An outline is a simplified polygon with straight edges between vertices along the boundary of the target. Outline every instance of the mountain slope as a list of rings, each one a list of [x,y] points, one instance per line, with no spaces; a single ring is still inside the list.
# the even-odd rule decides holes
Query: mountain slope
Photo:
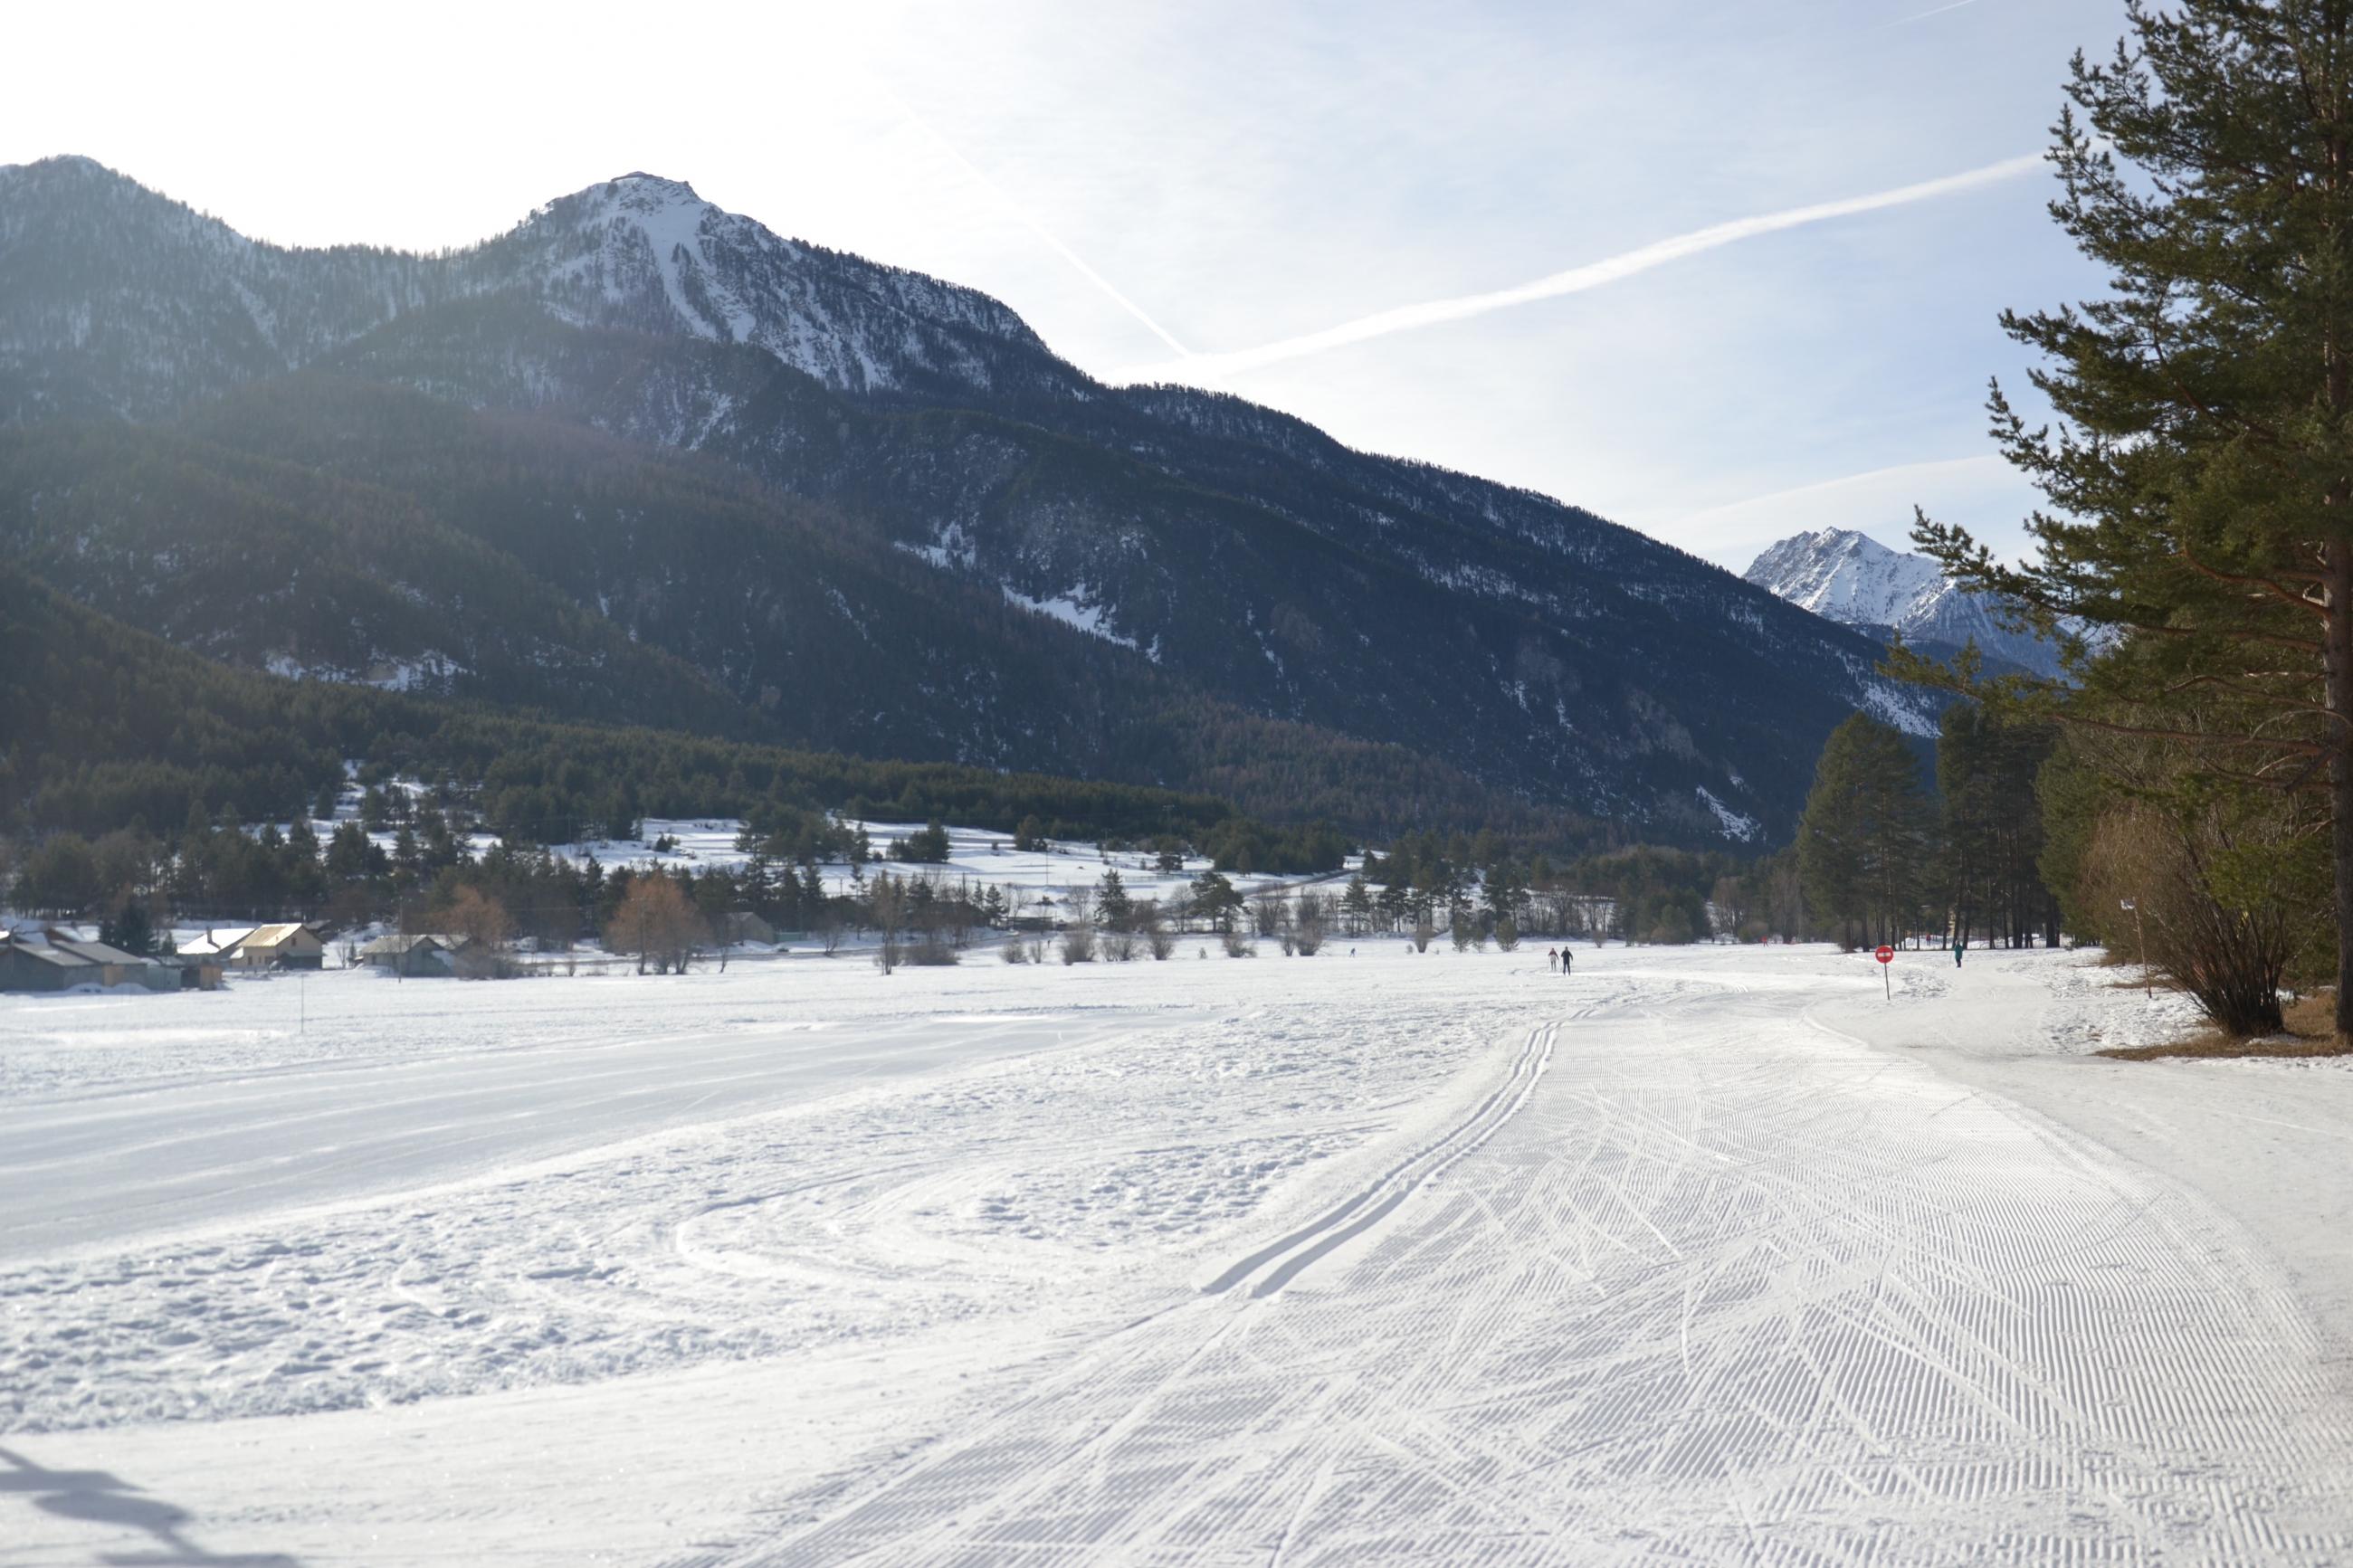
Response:
[[[860,812],[876,804],[916,819],[936,815],[1009,831],[1034,816],[1060,837],[1145,837],[1166,832],[1198,841],[1219,828],[1244,827],[1273,842],[1218,798],[943,764],[882,762],[629,727],[558,723],[465,702],[236,670],[91,610],[0,559],[0,821],[101,834],[128,824],[284,818],[305,811],[322,785],[341,786],[349,757],[370,755],[376,767],[448,784],[461,816],[515,842],[565,842],[641,814],[777,818],[822,809]]]
[[[813,644],[797,632],[847,601],[835,637],[871,649],[797,686],[828,705],[831,742],[880,754],[943,755],[999,766],[1048,765],[1178,784],[1223,745],[1170,715],[1226,712],[1330,746],[1393,747],[1536,805],[1613,817],[1641,836],[1693,841],[1790,827],[1821,736],[1857,706],[1926,729],[1931,702],[1875,675],[1877,647],[1663,545],[1546,497],[1344,447],[1303,423],[1229,397],[1172,387],[1106,388],[1059,360],[1005,306],[969,290],[778,237],[669,181],[634,174],[562,198],[476,248],[435,258],[258,246],[83,160],[0,170],[0,416],[26,427],[91,414],[166,424],[252,457],[397,490],[586,613],[680,661],[755,725],[796,721],[780,705]],[[701,523],[645,509],[565,536],[561,474],[540,473],[528,506],[507,506],[469,465],[504,459],[386,451],[348,389],[365,382],[406,390],[486,416],[586,427],[646,465],[687,451],[741,478],[737,493],[694,508]],[[383,468],[447,471],[422,492]]]
[[[1895,552],[1855,531],[1827,528],[1781,540],[1758,555],[1745,574],[1746,580],[1825,618],[1883,636],[1892,632],[1925,651],[1943,658],[1972,642],[1989,658],[2050,677],[2061,673],[2054,646],[1999,625],[1989,603],[1948,581],[1936,563],[1923,556]]]

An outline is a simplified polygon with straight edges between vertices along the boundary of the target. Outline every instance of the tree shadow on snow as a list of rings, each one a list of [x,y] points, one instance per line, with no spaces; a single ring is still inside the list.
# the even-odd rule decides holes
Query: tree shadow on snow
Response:
[[[153,1548],[97,1553],[93,1561],[116,1568],[166,1568],[170,1565],[200,1565],[204,1568],[301,1568],[296,1557],[279,1553],[215,1554],[191,1541],[184,1531],[194,1517],[188,1510],[142,1492],[141,1489],[102,1470],[49,1470],[20,1454],[0,1447],[0,1494],[27,1495],[35,1507],[58,1517],[141,1531],[153,1538]]]

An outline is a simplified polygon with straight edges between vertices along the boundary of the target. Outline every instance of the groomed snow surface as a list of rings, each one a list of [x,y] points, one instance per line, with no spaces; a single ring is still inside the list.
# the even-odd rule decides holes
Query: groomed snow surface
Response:
[[[1414,955],[1394,939],[1235,962],[1192,939],[1170,963],[878,971],[848,959],[750,962],[680,977],[395,982],[357,972],[233,984],[218,994],[0,998],[0,1563],[2330,1563],[2353,1559],[2353,1424],[2341,1355],[2352,1297],[2343,1150],[2353,1079],[2339,1064],[2111,1063],[2083,1054],[2180,1023],[2075,953],[1902,955],[1890,1002],[1870,961],[1818,949],[1579,949],[1567,979],[1533,951]]]

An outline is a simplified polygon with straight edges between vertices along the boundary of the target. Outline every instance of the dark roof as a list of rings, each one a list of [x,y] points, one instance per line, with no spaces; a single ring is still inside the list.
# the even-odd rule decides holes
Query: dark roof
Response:
[[[8,939],[0,941],[0,952],[15,952],[26,957],[61,968],[95,967],[98,961],[66,950],[62,947]]]
[[[78,939],[53,939],[51,944],[95,963],[116,964],[145,964],[153,961],[95,941]]]
[[[429,951],[447,945],[442,939],[431,934],[417,933],[379,936],[363,944],[358,951],[364,957],[404,952],[418,949]]]

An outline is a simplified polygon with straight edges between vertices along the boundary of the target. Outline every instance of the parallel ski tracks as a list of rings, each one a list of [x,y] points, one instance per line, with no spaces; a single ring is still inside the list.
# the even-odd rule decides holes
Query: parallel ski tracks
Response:
[[[1530,1032],[1504,1083],[1486,1096],[1467,1118],[1433,1142],[1395,1163],[1366,1185],[1297,1230],[1239,1260],[1202,1288],[1206,1294],[1220,1294],[1249,1282],[1252,1297],[1273,1295],[1321,1258],[1377,1225],[1415,1192],[1488,1141],[1525,1106],[1550,1061],[1559,1026],[1547,1024]]]
[[[2353,1560],[2353,1435],[2341,1384],[2275,1270],[2210,1210],[1923,1068],[1807,1028],[1798,994],[1634,986],[1594,1016],[1530,1029],[1492,1094],[1303,1225],[1237,1259],[1189,1298],[1042,1367],[985,1420],[943,1437],[894,1469],[798,1503],[799,1522],[768,1542],[687,1560],[699,1564],[1027,1564],[1643,1563],[2323,1563]]]

